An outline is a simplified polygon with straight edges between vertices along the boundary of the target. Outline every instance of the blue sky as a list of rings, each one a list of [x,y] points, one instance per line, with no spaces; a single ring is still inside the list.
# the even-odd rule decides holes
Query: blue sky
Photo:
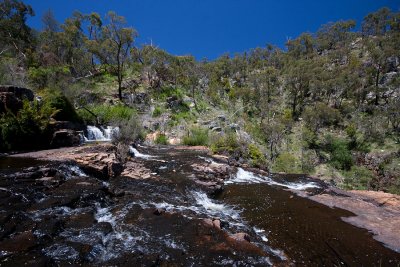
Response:
[[[400,11],[400,0],[295,0],[152,0],[28,0],[24,2],[32,6],[37,16],[28,21],[32,27],[41,29],[41,17],[46,10],[51,9],[59,21],[64,21],[75,9],[85,13],[96,12],[104,16],[110,9],[127,18],[129,25],[137,29],[139,36],[137,44],[152,42],[170,53],[178,55],[190,54],[199,59],[205,58],[213,59],[226,52],[230,53],[241,52],[269,43],[283,47],[288,38],[294,38],[304,31],[314,32],[323,24],[333,21],[355,19],[359,24],[365,15],[382,7],[386,6],[396,11]]]

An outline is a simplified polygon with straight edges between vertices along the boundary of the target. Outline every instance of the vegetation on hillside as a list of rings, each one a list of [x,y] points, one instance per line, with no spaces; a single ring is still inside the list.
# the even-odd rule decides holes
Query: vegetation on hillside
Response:
[[[43,17],[44,30],[38,31],[27,27],[26,19],[34,14],[32,8],[17,0],[5,0],[0,3],[0,83],[26,86],[40,93],[50,91],[71,103],[65,109],[79,108],[71,120],[82,120],[88,123],[109,123],[122,119],[129,120],[137,112],[157,122],[155,127],[147,127],[149,131],[162,131],[157,143],[167,143],[167,134],[182,131],[183,143],[190,145],[209,145],[214,152],[227,154],[239,161],[281,172],[308,173],[328,178],[333,182],[346,188],[386,190],[399,193],[400,178],[398,162],[400,148],[400,13],[383,8],[366,16],[358,32],[355,21],[340,21],[325,24],[315,33],[305,33],[287,42],[285,50],[269,45],[231,56],[227,54],[213,61],[197,61],[191,56],[175,56],[151,45],[135,46],[136,30],[125,25],[125,19],[111,12],[104,18],[95,13],[83,14],[76,12],[62,23],[57,22],[50,11]],[[0,123],[2,144],[10,144],[9,125],[11,120],[19,121],[13,125],[23,125],[29,107],[25,107],[19,114],[3,114]],[[216,117],[223,114],[218,125],[213,125]],[[45,130],[45,123],[38,122],[39,128]],[[57,100],[51,108],[60,109]],[[57,117],[67,113],[63,107]]]

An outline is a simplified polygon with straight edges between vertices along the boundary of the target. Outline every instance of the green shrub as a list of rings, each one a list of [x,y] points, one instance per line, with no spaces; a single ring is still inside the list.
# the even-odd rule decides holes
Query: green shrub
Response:
[[[285,152],[283,153],[282,153],[277,157],[273,166],[273,171],[275,172],[294,173],[299,173],[300,171],[298,167],[299,163],[297,158],[293,155],[289,153]]]
[[[326,126],[330,126],[338,123],[341,117],[340,112],[336,109],[330,107],[323,103],[319,102],[312,107],[306,107],[302,115],[303,118],[308,128],[316,132],[320,128]]]
[[[162,115],[163,111],[161,107],[157,106],[157,108],[156,106],[152,114],[152,117],[160,117],[158,116]]]
[[[369,170],[365,167],[361,166],[352,166],[350,170],[345,172],[344,173],[345,178],[344,179],[344,188],[348,189],[352,189],[365,190],[370,188],[370,183],[374,177],[374,174]]]
[[[70,71],[69,66],[65,65],[58,65],[60,66],[42,67],[33,67],[29,68],[28,72],[28,76],[30,84],[39,89],[42,89],[50,85],[54,85],[62,80],[62,78],[67,76],[70,75]]]
[[[0,141],[1,139],[0,149],[4,151],[9,150],[32,149],[43,148],[48,145],[50,132],[49,127],[50,118],[56,113],[56,110],[47,106],[41,105],[35,101],[34,102],[24,101],[22,109],[15,115],[12,112],[8,112],[0,117]]]
[[[200,146],[204,146],[208,145],[209,140],[208,133],[208,129],[197,127],[193,127],[195,128],[190,129],[189,134],[183,138],[183,143],[184,145],[195,146],[199,145]]]
[[[176,96],[178,100],[179,99],[182,99],[184,95],[184,93],[183,89],[179,87],[168,86],[166,87],[162,87],[161,89],[157,90],[154,91],[154,96],[157,100],[164,101],[169,97]]]
[[[155,142],[157,144],[164,145],[168,145],[168,140],[166,135],[164,134],[160,134],[156,137]]]
[[[255,167],[260,167],[266,164],[266,159],[264,155],[261,151],[256,145],[252,144],[251,143],[248,147],[249,155],[250,161],[251,159],[251,164]]]
[[[194,114],[190,112],[180,112],[178,113],[172,113],[171,115],[171,119],[169,123],[171,126],[175,126],[179,124],[182,120],[186,122],[189,122],[194,120],[195,118]]]
[[[348,145],[349,149],[352,149],[366,153],[368,153],[370,150],[369,144],[365,141],[363,135],[360,133],[358,131],[355,125],[353,124],[349,124],[345,129],[345,131],[350,141]]]
[[[49,91],[45,91],[43,95],[43,99],[44,105],[49,107],[58,111],[53,118],[59,121],[64,121],[81,122],[81,119],[75,110],[75,109],[68,99],[61,93],[57,91],[53,90]]]
[[[400,158],[395,158],[386,164],[382,166],[382,171],[384,175],[388,178],[385,186],[385,190],[389,192],[389,193],[398,194],[400,195]]]
[[[235,133],[229,133],[227,134],[219,135],[211,141],[211,149],[213,153],[226,153],[231,154],[236,151],[240,149],[240,144]]]
[[[351,167],[354,163],[353,158],[348,146],[348,142],[345,140],[337,138],[333,138],[332,136],[328,135],[326,138],[327,144],[327,148],[331,156],[330,160],[330,164],[334,167],[338,169],[345,170],[350,170]]]
[[[308,174],[312,173],[315,169],[315,163],[317,159],[317,156],[315,151],[313,150],[306,150],[302,152],[301,163],[301,169],[303,173]]]
[[[302,127],[302,134],[301,136],[303,141],[306,148],[317,148],[318,146],[317,142],[318,142],[317,134],[313,131],[311,130],[307,127]]]
[[[128,157],[129,145],[138,140],[144,138],[144,133],[141,125],[136,115],[134,113],[129,119],[123,118],[118,121],[114,121],[114,125],[119,126],[119,131],[113,134],[112,138],[112,142],[115,146],[115,156],[118,161],[123,164],[127,163]]]
[[[144,136],[144,134],[142,126],[136,114],[133,114],[129,119],[123,118],[118,121],[114,121],[113,125],[118,126],[119,128],[118,134],[114,135],[113,136],[113,142],[116,143],[120,142],[121,143],[129,144],[134,142],[139,139],[142,139]]]
[[[188,113],[190,112],[190,108],[187,103],[182,102],[182,103],[175,108],[174,107],[173,112],[178,113]]]
[[[96,115],[100,123],[105,124],[114,124],[117,122],[124,120],[130,120],[130,118],[136,114],[135,110],[129,107],[122,105],[116,105],[112,106],[108,105],[94,105],[86,107],[86,108]],[[79,109],[78,113],[84,121],[88,124],[96,124],[96,118],[91,113],[84,109]]]

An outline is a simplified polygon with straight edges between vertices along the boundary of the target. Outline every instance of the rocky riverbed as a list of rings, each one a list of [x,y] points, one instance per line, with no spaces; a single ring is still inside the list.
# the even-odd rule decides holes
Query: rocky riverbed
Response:
[[[219,157],[212,157],[206,148],[168,147],[131,147],[131,157],[125,166],[116,162],[111,144],[92,144],[85,146],[41,151],[5,157],[0,160],[1,173],[0,186],[0,266],[29,265],[33,266],[77,264],[111,266],[154,266],[235,265],[240,266],[293,265],[394,266],[400,263],[398,220],[400,214],[398,198],[383,199],[379,193],[373,195],[367,192],[345,192],[331,187],[317,180],[301,176],[269,175],[265,172],[229,165],[226,159]]]

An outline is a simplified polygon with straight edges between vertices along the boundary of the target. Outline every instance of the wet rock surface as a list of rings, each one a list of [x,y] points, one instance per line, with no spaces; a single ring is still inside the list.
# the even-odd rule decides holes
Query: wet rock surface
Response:
[[[137,148],[124,169],[116,163],[111,144],[103,144],[80,147],[57,149],[30,153],[0,160],[0,266],[20,266],[24,264],[38,266],[56,265],[121,266],[200,266],[221,265],[225,266],[312,265],[369,266],[380,262],[383,266],[400,263],[400,254],[383,246],[366,231],[355,227],[343,221],[341,217],[350,218],[355,214],[339,209],[333,209],[308,199],[320,196],[345,197],[340,192],[332,193],[326,185],[305,177],[276,175],[268,177],[264,171],[252,172],[228,165],[226,158],[212,158],[206,149],[199,147],[192,150],[184,147]],[[386,200],[376,199],[376,203],[387,204]],[[361,202],[367,196],[360,196]]]
[[[370,230],[374,233],[374,238],[379,241],[384,242],[387,246],[400,253],[400,196],[382,192],[364,191],[356,191],[346,192],[336,189],[335,192],[341,194],[330,194],[327,192],[310,197],[311,199],[331,207],[343,208],[354,213],[354,216],[344,218],[345,221],[357,226]]]

